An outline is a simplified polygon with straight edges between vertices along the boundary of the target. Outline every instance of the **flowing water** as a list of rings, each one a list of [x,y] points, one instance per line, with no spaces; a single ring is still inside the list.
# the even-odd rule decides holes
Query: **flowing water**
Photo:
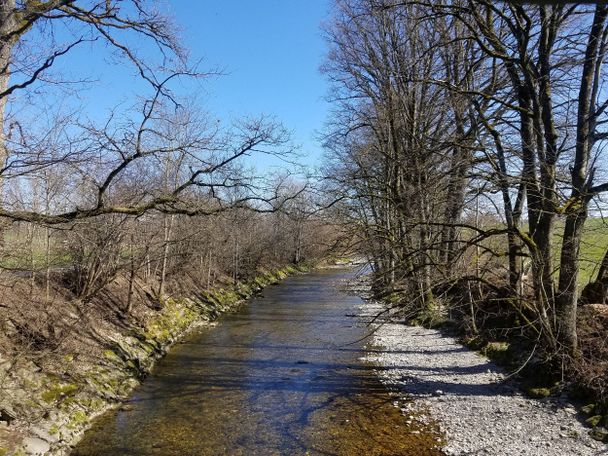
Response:
[[[72,453],[79,456],[152,455],[174,456],[221,455],[441,455],[435,448],[437,436],[433,431],[408,422],[393,404],[395,400],[377,380],[372,366],[363,361],[365,340],[370,331],[355,315],[362,299],[340,291],[338,282],[353,273],[348,270],[326,270],[289,278],[279,285],[270,287],[236,313],[224,316],[217,326],[205,328],[174,348],[155,368],[149,378],[133,392],[126,408],[106,413],[99,419]]]

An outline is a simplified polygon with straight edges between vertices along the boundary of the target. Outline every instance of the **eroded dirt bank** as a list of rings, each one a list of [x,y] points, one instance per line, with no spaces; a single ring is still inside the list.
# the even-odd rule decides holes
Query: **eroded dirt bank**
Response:
[[[54,322],[60,317],[65,333],[56,346],[32,347],[31,354],[26,350],[0,354],[0,455],[62,455],[68,453],[75,442],[79,440],[94,418],[112,407],[120,407],[124,398],[146,377],[157,360],[163,357],[171,346],[197,328],[211,325],[220,315],[234,310],[265,287],[299,271],[290,266],[281,269],[261,270],[256,278],[250,282],[210,290],[198,289],[186,281],[182,287],[191,289],[191,298],[165,299],[160,304],[145,294],[134,306],[129,319],[117,318],[112,299],[121,300],[120,284],[115,292],[107,293],[105,302],[84,307],[68,302],[62,303]],[[41,318],[43,314],[37,316],[33,313],[30,318]]]

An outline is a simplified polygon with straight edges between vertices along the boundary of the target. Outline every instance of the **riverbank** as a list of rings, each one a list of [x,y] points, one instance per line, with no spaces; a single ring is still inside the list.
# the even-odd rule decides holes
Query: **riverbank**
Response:
[[[201,329],[176,347],[161,361],[142,385],[134,390],[125,403],[129,409],[112,410],[100,417],[73,450],[72,456],[114,456],[137,455],[155,456],[278,455],[301,456],[345,455],[388,456],[441,456],[438,446],[438,436],[431,425],[409,424],[393,404],[398,399],[388,392],[369,365],[361,357],[365,352],[363,345],[367,329],[354,315],[362,302],[358,296],[342,292],[336,284],[353,276],[353,268],[322,268],[308,274],[296,275],[267,290],[237,311],[224,316],[216,327]]]
[[[455,338],[446,336],[438,330],[406,325],[386,317],[374,324],[368,347],[373,349],[367,355],[368,360],[379,367],[378,373],[385,386],[402,393],[408,404],[401,411],[408,416],[419,410],[427,410],[438,423],[445,437],[444,452],[449,455],[494,455],[557,456],[570,455],[591,456],[608,454],[608,447],[589,436],[589,429],[581,423],[574,406],[564,398],[531,399],[524,396],[499,367],[481,355],[459,344]],[[363,316],[371,318],[383,310],[382,305],[369,301],[360,309]]]
[[[211,290],[193,289],[189,298],[164,298],[160,305],[142,301],[132,311],[134,317],[128,320],[118,319],[109,314],[100,319],[100,308],[82,309],[75,305],[65,307],[65,323],[72,329],[57,347],[50,347],[37,357],[25,353],[21,356],[3,354],[0,358],[0,455],[63,455],[79,440],[94,418],[110,408],[123,406],[122,399],[145,378],[156,361],[164,355],[170,347],[198,327],[210,324],[222,314],[233,310],[267,286],[303,270],[293,266],[269,270],[260,270],[256,278],[248,282]]]

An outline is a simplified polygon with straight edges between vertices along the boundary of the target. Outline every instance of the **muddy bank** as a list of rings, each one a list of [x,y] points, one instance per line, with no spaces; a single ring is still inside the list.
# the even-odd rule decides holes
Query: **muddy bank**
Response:
[[[100,318],[99,312],[78,311],[75,307],[65,307],[66,321],[74,321],[70,338],[54,349],[45,350],[42,356],[32,356],[24,352],[23,356],[0,354],[0,430],[0,455],[65,455],[95,417],[113,407],[120,406],[123,400],[148,374],[157,360],[166,354],[167,349],[198,327],[212,324],[220,315],[234,310],[265,287],[299,271],[294,266],[270,271],[262,270],[252,282],[210,291],[198,290],[189,298],[165,299],[160,307],[133,310],[144,314],[141,318],[121,321],[114,318]]]
[[[368,354],[367,358],[383,367],[378,372],[384,384],[402,393],[402,397],[412,399],[402,413],[409,414],[423,408],[437,421],[446,439],[442,449],[447,455],[542,456],[559,456],[568,455],[591,456],[608,454],[608,447],[589,436],[589,429],[581,423],[576,410],[565,398],[536,400],[524,397],[515,384],[506,381],[504,372],[486,358],[460,345],[457,340],[436,330],[406,325],[385,319],[376,325],[369,345],[376,348]],[[377,303],[369,302],[361,307],[361,312],[369,317],[378,314],[383,308]]]

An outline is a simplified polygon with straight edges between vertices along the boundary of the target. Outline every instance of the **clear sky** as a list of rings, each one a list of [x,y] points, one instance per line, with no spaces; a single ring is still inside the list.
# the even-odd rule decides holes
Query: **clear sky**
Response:
[[[326,51],[320,28],[321,22],[327,18],[329,7],[328,0],[263,0],[203,1],[175,0],[171,2],[178,24],[184,28],[183,35],[194,60],[203,57],[203,67],[221,67],[227,74],[209,82],[209,95],[208,100],[211,110],[223,116],[236,116],[246,113],[254,114],[262,112],[276,115],[297,132],[300,139],[310,141],[312,131],[320,126],[325,114],[326,106],[323,100],[327,90],[326,82],[318,69],[324,58]]]
[[[197,97],[203,109],[226,124],[243,116],[272,115],[292,132],[294,142],[301,146],[302,162],[314,166],[319,163],[322,148],[315,138],[327,118],[328,106],[324,99],[328,91],[328,84],[319,69],[325,58],[327,51],[320,24],[329,19],[331,0],[164,0],[161,4],[173,18],[192,62],[200,62],[199,71],[222,69],[223,75],[206,79],[199,83],[182,85],[181,91],[188,95],[193,89],[200,93]],[[54,110],[83,108],[83,116],[102,122],[116,106],[133,107],[134,97],[149,96],[150,87],[137,77],[133,67],[113,57],[111,48],[95,42],[80,45],[58,60],[48,74],[48,80],[71,81],[88,81],[55,85],[45,83],[46,101],[50,109],[42,108],[29,114],[42,124],[44,115],[51,117]],[[80,32],[58,28],[55,32],[59,42],[72,42]],[[157,52],[146,40],[128,43],[144,53]],[[28,100],[24,98],[21,110],[29,108]],[[268,165],[261,160],[258,166]],[[55,86],[57,93],[49,92]],[[32,43],[40,43],[33,37]]]
[[[324,100],[329,86],[318,70],[327,52],[320,25],[329,18],[330,0],[259,0],[205,1],[173,0],[171,3],[177,23],[183,28],[182,32],[193,61],[203,57],[202,67],[220,67],[226,74],[208,81],[204,85],[206,94],[205,103],[210,111],[224,119],[235,118],[245,114],[274,114],[294,135],[294,140],[302,146],[302,152],[308,155],[307,161],[315,165],[320,155],[320,146],[315,139],[315,132],[321,129],[327,115],[327,105]]]

